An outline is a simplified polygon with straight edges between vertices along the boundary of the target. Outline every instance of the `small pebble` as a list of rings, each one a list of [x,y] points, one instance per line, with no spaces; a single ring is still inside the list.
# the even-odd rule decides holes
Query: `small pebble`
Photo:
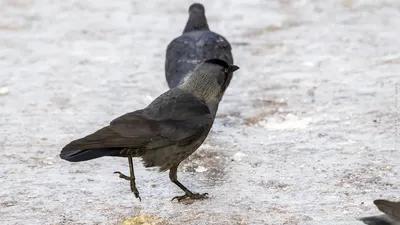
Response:
[[[14,206],[14,203],[12,202],[7,202],[6,205],[8,207]]]
[[[310,96],[314,96],[314,89],[312,88],[310,88],[307,92],[308,95]]]

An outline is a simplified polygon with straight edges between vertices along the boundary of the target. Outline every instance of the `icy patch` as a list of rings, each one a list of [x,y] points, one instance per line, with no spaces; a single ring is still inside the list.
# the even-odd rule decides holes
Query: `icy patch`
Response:
[[[303,62],[303,65],[307,67],[315,67],[316,64],[315,63],[310,61],[305,61],[307,62]]]
[[[202,166],[199,166],[193,170],[195,170],[195,172],[201,173],[207,171],[207,168],[206,168]]]
[[[3,87],[1,88],[0,89],[0,95],[7,95],[9,93],[9,89],[7,87]]]
[[[233,159],[235,161],[241,161],[245,156],[246,158],[247,154],[240,152],[238,152],[234,154]]]
[[[284,119],[270,118],[266,120],[268,121],[262,121],[260,122],[260,126],[273,130],[281,130],[302,129],[306,129],[312,120],[312,118],[300,118],[290,113],[286,115]]]

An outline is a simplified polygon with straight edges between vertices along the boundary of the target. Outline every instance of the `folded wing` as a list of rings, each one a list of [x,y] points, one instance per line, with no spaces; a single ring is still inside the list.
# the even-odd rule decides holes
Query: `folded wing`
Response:
[[[70,161],[83,161],[105,156],[127,156],[127,154],[134,156],[140,156],[148,150],[174,145],[185,145],[196,139],[207,129],[211,127],[213,119],[207,106],[192,95],[185,93],[178,89],[172,89],[159,97],[150,104],[147,108],[128,113],[114,120],[107,126],[83,138],[71,142],[62,149],[60,156],[64,159]]]

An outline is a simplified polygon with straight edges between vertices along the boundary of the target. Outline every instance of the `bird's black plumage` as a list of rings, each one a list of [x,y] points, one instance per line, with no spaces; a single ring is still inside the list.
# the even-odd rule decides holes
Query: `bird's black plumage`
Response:
[[[228,69],[230,66],[224,61],[220,59],[209,59],[205,61],[205,62],[218,65],[224,68]]]
[[[240,68],[235,65],[230,65],[228,70],[224,69],[219,60],[210,60],[209,64],[205,62],[197,66],[192,75],[183,84],[164,93],[143,109],[128,113],[111,121],[110,124],[87,136],[73,141],[65,146],[61,151],[60,157],[68,161],[75,162],[84,161],[105,156],[113,156],[128,157],[130,177],[118,171],[119,177],[130,181],[130,187],[136,198],[140,199],[139,192],[136,186],[132,157],[141,157],[146,167],[159,166],[161,171],[169,170],[169,179],[184,191],[185,195],[176,197],[178,201],[186,198],[197,199],[204,199],[207,194],[193,193],[177,180],[177,169],[180,163],[198,149],[206,138],[213,124],[220,100],[225,88],[225,82],[220,81],[226,79],[228,73]]]
[[[372,217],[368,217],[360,218],[360,222],[361,221],[368,225],[391,225],[393,224],[386,219],[386,218],[378,216],[370,216]]]
[[[227,40],[221,35],[214,32],[209,29],[204,9],[204,6],[198,3],[194,3],[189,8],[189,18],[187,22],[182,35],[176,38],[168,45],[166,53],[165,69],[166,79],[169,87],[172,88],[177,86],[182,83],[186,76],[195,69],[197,65],[206,60],[214,58],[220,59],[226,61],[229,65],[234,63],[231,51],[231,46]],[[227,84],[231,83],[229,78],[229,80]]]
[[[71,142],[62,149],[60,156],[63,159],[74,162],[88,160],[104,156],[118,156],[125,157],[129,155],[135,157],[143,157],[146,166],[160,166],[163,170],[170,169],[162,161],[146,157],[150,150],[155,150],[175,145],[185,145],[198,138],[200,134],[211,127],[213,119],[207,106],[194,96],[179,89],[171,89],[153,101],[149,106],[144,109],[128,113],[111,121],[110,125],[103,128],[85,137]]]

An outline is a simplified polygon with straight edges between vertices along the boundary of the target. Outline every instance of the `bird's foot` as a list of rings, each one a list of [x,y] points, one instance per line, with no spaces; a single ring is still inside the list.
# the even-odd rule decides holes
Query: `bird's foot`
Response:
[[[132,178],[121,173],[122,172],[117,171],[113,173],[115,174],[119,174],[119,177],[123,179],[131,181],[130,182],[130,186],[131,190],[134,194],[137,199],[138,197],[141,202],[141,197],[139,196],[139,192],[137,188],[136,189],[135,179],[134,177]]]
[[[200,193],[186,193],[186,194],[182,196],[178,196],[174,197],[171,201],[175,200],[176,198],[178,202],[179,202],[186,199],[198,200],[202,200],[208,198],[208,193],[198,194]]]
[[[119,174],[119,178],[120,178],[130,181],[131,179],[131,177],[125,175],[118,171],[115,171],[114,174]]]

